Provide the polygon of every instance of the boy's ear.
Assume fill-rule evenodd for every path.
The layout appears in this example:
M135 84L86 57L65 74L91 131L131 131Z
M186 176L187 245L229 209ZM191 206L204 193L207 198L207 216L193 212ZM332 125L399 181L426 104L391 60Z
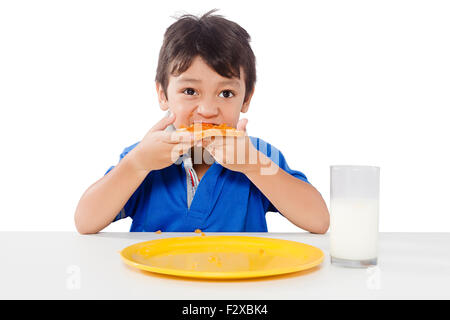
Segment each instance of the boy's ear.
M246 113L248 110L250 103L251 100L255 90L255 86L252 91L248 97L248 98L243 104L241 110L242 113Z
M169 109L168 100L165 94L163 87L160 83L156 81L156 89L158 97L159 105L160 103L160 108L164 111L168 110Z

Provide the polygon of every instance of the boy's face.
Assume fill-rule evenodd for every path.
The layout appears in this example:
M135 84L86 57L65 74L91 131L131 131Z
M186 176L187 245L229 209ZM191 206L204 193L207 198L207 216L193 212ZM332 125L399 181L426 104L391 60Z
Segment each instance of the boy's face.
M191 65L185 72L178 76L169 75L167 91L167 100L161 85L157 81L156 86L160 105L162 110L169 110L177 116L174 125L177 129L182 126L187 127L196 122L200 122L216 124L225 124L235 128L239 118L240 112L247 112L253 92L244 104L245 88L245 77L242 67L240 71L241 78L235 78L229 79L220 75L205 63L201 57L197 56L193 61Z

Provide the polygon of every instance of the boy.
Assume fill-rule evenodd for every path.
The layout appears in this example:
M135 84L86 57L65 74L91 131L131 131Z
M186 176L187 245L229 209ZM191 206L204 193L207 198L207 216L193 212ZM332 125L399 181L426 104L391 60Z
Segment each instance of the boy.
M235 23L213 14L214 9L199 18L189 15L184 15L166 30L160 53L156 78L156 88L161 109L168 112L169 116L162 119L149 131L141 141L125 149L121 155L118 165L109 169L105 176L88 188L80 200L75 213L75 225L81 234L96 233L114 221L128 216L133 219L130 231L192 232L197 229L213 232L267 232L265 216L267 211L279 212L297 226L314 233L325 233L329 225L329 213L320 193L310 184L304 174L289 168L281 152L259 138L246 136L221 138L217 137L195 141L192 134L175 131L182 127L188 127L196 123L224 124L245 132L247 119L239 119L240 113L247 112L254 90L256 79L255 58L249 43L250 37L244 29Z

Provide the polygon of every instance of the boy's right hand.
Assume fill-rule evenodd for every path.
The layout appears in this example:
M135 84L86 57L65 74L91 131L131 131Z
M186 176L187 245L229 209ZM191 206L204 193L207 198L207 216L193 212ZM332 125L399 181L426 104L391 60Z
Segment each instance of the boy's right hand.
M175 162L180 156L187 152L194 144L194 138L192 133L183 132L181 133L173 131L169 132L163 131L175 121L175 115L172 113L170 117L165 117L152 127L139 143L130 153L134 167L138 170L148 171L161 169L169 166Z

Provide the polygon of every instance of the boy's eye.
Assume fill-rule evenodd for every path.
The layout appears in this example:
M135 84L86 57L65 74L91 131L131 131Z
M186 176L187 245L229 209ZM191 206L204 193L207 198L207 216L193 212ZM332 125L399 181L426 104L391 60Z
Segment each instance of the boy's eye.
M182 92L188 95L194 95L196 93L194 89L190 88L187 88Z
M234 96L234 93L232 91L228 90L224 90L218 95L225 98L230 98ZM223 96L222 94L223 92Z

